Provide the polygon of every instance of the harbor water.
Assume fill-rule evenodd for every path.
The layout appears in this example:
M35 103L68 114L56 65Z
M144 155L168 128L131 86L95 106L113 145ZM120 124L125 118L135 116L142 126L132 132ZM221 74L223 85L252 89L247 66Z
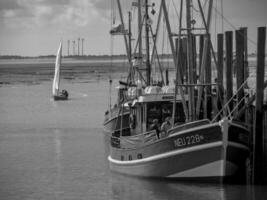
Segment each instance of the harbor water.
M49 68L47 73L43 75L34 73L29 70L26 72L20 67L13 66L11 72L1 65L0 70L0 192L0 200L62 200L83 199L92 200L147 199L160 200L164 199L195 200L230 200L267 199L267 186L226 185L197 183L187 183L154 179L142 179L115 174L109 171L107 157L103 140L102 125L104 118L104 112L109 108L109 74L95 71L90 71L80 77L64 77L61 83L61 89L67 89L71 98L67 101L53 101L51 97L52 79L53 70ZM112 75L114 79L119 78L120 74ZM113 81L113 89L116 81ZM112 102L116 101L112 96Z

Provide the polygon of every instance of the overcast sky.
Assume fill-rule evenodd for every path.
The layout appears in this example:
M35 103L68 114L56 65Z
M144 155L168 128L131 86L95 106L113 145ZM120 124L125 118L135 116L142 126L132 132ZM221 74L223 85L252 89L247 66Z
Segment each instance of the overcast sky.
M111 21L110 18L110 5L112 0L0 0L0 55L13 55L34 56L51 54L55 54L61 39L63 40L64 54L67 54L67 40L77 40L78 37L85 38L84 47L85 54L110 54L110 38L109 33ZM266 26L267 22L267 0L223 0L224 9L224 14L227 20L237 28L241 26L247 26L250 39L256 42L256 29L260 26ZM234 30L231 26L225 22L225 30ZM214 5L220 5L221 0L214 0ZM131 0L121 0L126 5ZM154 0L155 4L159 4L159 0ZM172 0L170 1L178 2L178 0Z

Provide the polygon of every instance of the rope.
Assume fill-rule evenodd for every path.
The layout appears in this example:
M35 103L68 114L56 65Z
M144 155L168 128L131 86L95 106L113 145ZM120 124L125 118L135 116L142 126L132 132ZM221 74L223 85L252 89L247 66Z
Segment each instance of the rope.
M221 0L221 11L222 15L221 16L222 28L222 32L224 32L224 26L223 13L224 13L223 10L223 0Z
M222 108L213 119L212 122L214 122L218 116L222 113L225 108L229 109L228 110L228 114L229 113L228 117L232 117L230 116L232 113L230 110L229 105L230 103L241 89L245 86L248 80L248 78L247 78L238 89L235 93L226 103Z
M236 26L231 23L222 13L217 10L217 8L213 7L213 8L217 14L219 14L226 23L227 21L228 25L230 25L234 30L238 30ZM256 46L258 44L256 42L251 39L247 37L248 41L249 41Z

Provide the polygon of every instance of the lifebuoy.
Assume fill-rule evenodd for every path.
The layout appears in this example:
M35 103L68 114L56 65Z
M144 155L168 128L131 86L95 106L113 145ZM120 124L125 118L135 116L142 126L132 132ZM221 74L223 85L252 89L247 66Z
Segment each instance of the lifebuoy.
M135 129L136 125L136 116L133 114L131 114L129 118L129 124L131 129Z

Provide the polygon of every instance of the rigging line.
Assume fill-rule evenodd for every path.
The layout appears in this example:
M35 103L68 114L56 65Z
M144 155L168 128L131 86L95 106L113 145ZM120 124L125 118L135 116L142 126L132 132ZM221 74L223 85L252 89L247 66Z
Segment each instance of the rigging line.
M204 4L203 4L202 8L204 11L207 4L207 1L209 0L205 0ZM205 21L201 20L202 22L201 26L203 27L204 26L204 22ZM201 12L200 7L198 11L200 14L201 16Z
M233 29L238 30L236 26L235 28L235 25L234 25L221 13L215 8L213 6L213 8L217 14L218 13L224 20L225 21L229 24L227 25L230 25ZM256 42L251 39L247 37L248 41L249 41L256 46L258 44Z
M167 50L166 48L168 61L167 64L167 68L169 71L170 62L169 61L170 57L169 48L169 43L167 42L166 46ZM170 10L170 6L171 2L169 0L168 9L167 7L167 12L168 14ZM173 22L174 24L174 21Z
M222 13L221 17L222 25L221 23L222 27L222 32L224 32L224 26L223 13L224 13L223 10L223 0L221 0L221 13Z
M239 92L246 84L248 81L249 77L248 77L237 90L232 96L225 104L213 119L212 122L216 121L215 120L222 111L227 107L229 107L229 105L234 98Z
M216 36L217 34L217 15L218 14L214 13L215 17L214 23L215 23L214 35ZM218 0L214 0L216 1L215 5L217 10L218 4ZM215 44L217 44L217 37L214 37L215 41Z
M173 6L175 10L176 15L178 18L178 20L180 20L180 16L178 12L175 4L173 0L172 0Z
M164 85L164 81L162 68L159 57L157 50L156 44L155 46L154 44L154 49L155 51L158 64L161 76L161 78ZM151 33L153 36L153 31L151 26L149 26L150 28ZM153 37L153 41L155 44L155 40ZM155 72L156 74L156 70L155 68ZM155 66L156 68L156 65Z

